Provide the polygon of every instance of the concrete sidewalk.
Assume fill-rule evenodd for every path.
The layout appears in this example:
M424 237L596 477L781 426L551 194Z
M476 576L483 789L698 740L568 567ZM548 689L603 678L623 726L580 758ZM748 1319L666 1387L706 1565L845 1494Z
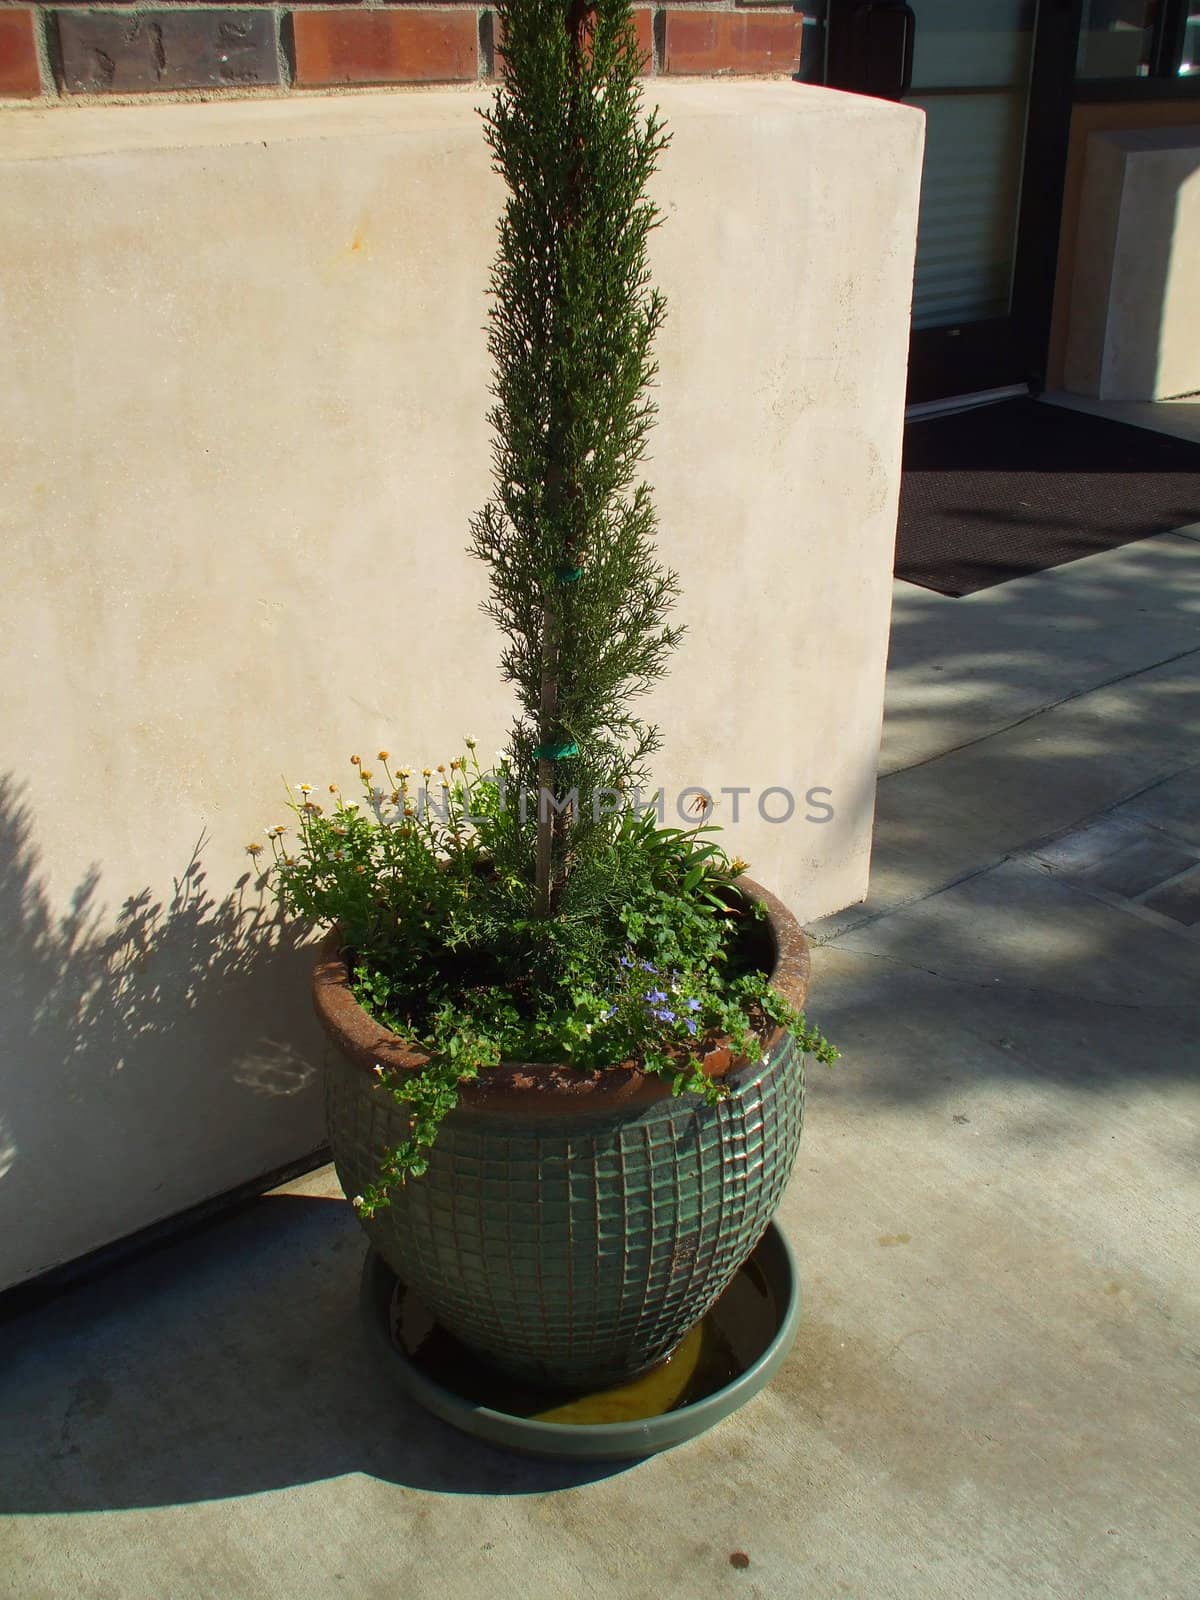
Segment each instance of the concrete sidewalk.
M793 1358L770 1389L710 1435L661 1458L607 1474L524 1461L471 1444L384 1391L361 1342L354 1303L362 1250L358 1228L326 1171L7 1327L0 1350L0 1593L16 1600L273 1600L720 1596L945 1599L1193 1600L1200 1571L1200 1307L1196 1281L1200 1088L1200 539L1173 533L957 601L899 586L871 900L817 927L812 1015L844 1049L838 1068L814 1073L809 1127L782 1216L805 1273L806 1317Z

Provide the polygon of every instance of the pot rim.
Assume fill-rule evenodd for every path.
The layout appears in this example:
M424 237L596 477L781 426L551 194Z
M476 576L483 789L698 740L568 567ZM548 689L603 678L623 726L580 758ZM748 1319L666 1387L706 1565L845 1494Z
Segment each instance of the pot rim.
M460 1086L460 1105L519 1111L562 1108L566 1102L596 1110L654 1101L671 1095L670 1081L655 1074L647 1074L630 1061L586 1072L564 1064L503 1062ZM430 1056L382 1027L359 1004L351 992L349 971L335 928L322 940L311 979L314 1010L323 1030L351 1064L369 1076L378 1064L388 1071L416 1071L428 1064ZM773 988L797 1010L803 1009L811 973L808 946L797 919L774 895L744 875L736 880L738 888L752 900L764 906L775 955L770 981ZM721 1079L752 1065L722 1044L708 1053L701 1064L707 1077ZM785 1030L776 1026L763 1044L763 1056L771 1054L781 1041Z

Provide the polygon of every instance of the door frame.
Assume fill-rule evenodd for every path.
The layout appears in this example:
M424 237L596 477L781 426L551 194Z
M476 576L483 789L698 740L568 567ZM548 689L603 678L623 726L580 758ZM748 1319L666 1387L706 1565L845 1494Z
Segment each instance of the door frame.
M1075 81L1074 74L1084 0L1038 0L1023 164L1015 243L1011 310L1008 316L948 327L914 330L910 338L908 402L918 403L1024 383L1036 392L1044 387ZM851 20L868 0L828 0L826 83L854 91L856 66L848 49ZM920 0L915 0L918 30Z

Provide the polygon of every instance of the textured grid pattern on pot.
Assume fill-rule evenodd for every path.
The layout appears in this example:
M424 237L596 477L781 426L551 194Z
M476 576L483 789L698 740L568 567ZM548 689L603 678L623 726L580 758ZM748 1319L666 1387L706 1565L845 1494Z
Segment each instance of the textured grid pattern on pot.
M460 1107L443 1125L424 1177L408 1182L366 1226L373 1243L393 1270L415 1289L444 1327L494 1365L521 1378L555 1386L580 1387L618 1380L659 1361L711 1307L761 1237L781 1198L797 1152L803 1120L804 1058L785 1035L768 1061L739 1075L727 1100L708 1108L692 1097L669 1098L621 1113L522 1117ZM405 1139L407 1116L386 1091L331 1050L327 1078L328 1127L339 1177L348 1195L362 1191L377 1175L380 1154Z

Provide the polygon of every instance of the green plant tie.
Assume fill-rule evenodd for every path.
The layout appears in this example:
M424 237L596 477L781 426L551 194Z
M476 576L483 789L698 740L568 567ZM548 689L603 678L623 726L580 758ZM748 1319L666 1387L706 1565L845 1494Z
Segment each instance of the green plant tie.
M557 574L557 578L560 584L566 585L576 583L581 578L583 570L581 567L573 567L560 569Z
M551 744L535 747L532 753L535 760L544 760L559 761L579 754L579 745L574 742L561 742L555 744Z

